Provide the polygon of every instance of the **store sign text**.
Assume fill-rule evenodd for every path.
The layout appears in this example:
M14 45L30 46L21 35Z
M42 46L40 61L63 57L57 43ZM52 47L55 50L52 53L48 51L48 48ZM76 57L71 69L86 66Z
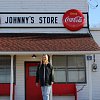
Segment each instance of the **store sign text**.
M71 22L78 23L76 22L81 23L82 21L82 17L78 16L73 18L71 18L68 16L67 18L66 16L65 22Z
M27 17L6 17L5 23L8 24L21 24L19 23L24 24L22 23L27 24L31 23L31 24L35 23L35 17L29 16ZM37 23L44 24L48 23L51 24L57 24L58 22L58 17L40 17L39 16L38 21Z
M47 13L48 14L44 13L43 14L41 13L42 14L36 13L37 14L32 13L28 14L30 13L23 14L19 13L21 14L17 13L18 14L14 13L2 13L4 14L0 14L0 22L1 20L0 25L0 27L3 28L13 28L11 27L18 28L16 27L25 28L23 27L28 28L37 28L35 27L40 28L46 28L44 27L51 28L56 28L61 27L59 28L64 28L62 21L63 15L63 13L60 14L59 12L58 14L56 13L51 14ZM65 22L67 21L72 22L70 21L78 22L76 21L80 22L81 20L82 19L78 17L74 18L71 18L67 16L65 20ZM87 20L87 15L84 15L86 19L87 22ZM86 21L85 28L87 25L87 23Z

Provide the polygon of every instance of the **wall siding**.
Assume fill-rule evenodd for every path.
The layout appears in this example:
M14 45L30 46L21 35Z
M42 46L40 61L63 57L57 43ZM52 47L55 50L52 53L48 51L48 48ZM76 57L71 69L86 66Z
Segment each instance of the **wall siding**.
M38 33L36 34L40 33L38 34L43 33L55 34L59 34L57 33L61 34L65 33L63 34L78 34L76 33L81 34L85 34L89 33L88 29L87 28L83 28L80 30L73 32L74 31L70 31L65 28L16 28L18 29L14 28L8 28L10 29L6 28L2 28L1 30L0 28L0 33L13 33L11 34L16 33ZM51 30L52 30L52 31L51 32Z
M70 9L78 9L82 11L83 12L88 12L88 7L87 0L67 0L69 1L63 0L0 0L0 12L59 12L57 13L61 12L65 12ZM21 56L16 56L16 78L15 95L15 100L25 100L25 79L24 81L25 77L23 76L25 76L24 69L24 61L33 61L32 57L30 56L32 55L27 56L21 55L23 56L19 55ZM37 30L38 29L6 29L8 28L4 29L2 28L1 30L0 28L0 33L68 33L68 32L71 33L71 32L65 29L42 29L41 28ZM87 83L83 91L79 92L78 95L79 100L88 100L88 85ZM86 33L89 31L86 29L81 29L81 30L77 32L80 33ZM40 56L38 56L37 59L33 59L37 61L41 60L40 59ZM77 88L80 88L80 86L77 86ZM87 67L87 72L88 70L88 65ZM52 30L52 32L50 31ZM1 98L0 100L2 100ZM5 100L4 98L3 100Z
M65 13L67 10L72 9L78 9L82 11L83 12L88 12L88 7L87 0L71 0L65 1L67 0L41 0L43 1L39 0L0 0L0 12L34 12L32 13L37 12L48 12ZM11 29L13 28L7 29L9 28L2 28L0 31L0 33L74 33L69 31L65 28L46 28L42 29L44 28L39 28L38 30L34 28L28 28L30 29L26 28L28 29L24 28L25 29L21 28L20 29L16 28L18 29L15 28ZM77 33L88 33L88 30L86 29L81 29L80 31L74 32Z
M25 82L24 78L25 80L24 75L25 77L24 68L24 62L27 61L34 61L32 60L36 61L40 61L41 60L41 56L37 56L37 59L32 59L31 55L27 56L21 55L23 56L16 56L16 83L15 96L15 100L25 100ZM84 89L76 94L78 94L78 100L88 100L89 96L89 89L88 85L89 87L88 80L89 80L88 77L88 70L89 72L88 68L89 69L88 65L89 67L88 62L86 62L86 67L87 73L86 71L87 79L87 83L85 84L77 84L77 90L78 90L84 85L85 85ZM72 98L73 100L73 97L72 97L68 98L68 99ZM55 100L58 99L54 97Z
M92 72L92 82L93 92L92 90L93 96L93 100L100 100L100 54L96 54L96 62L98 69L97 67L97 72Z
M0 100L10 100L10 97L8 96L0 96Z
M79 9L83 12L87 12L88 10L87 0L80 0L82 1L78 0L66 0L68 1L64 0L0 0L0 12L10 12L8 11L13 12L65 12L67 10L72 8Z
M97 72L92 72L92 82L93 92L92 90L93 96L93 100L100 100L100 54L96 54L95 57L95 61L97 65ZM91 33L94 39L97 43L100 47L100 30L96 31L95 30L91 30Z
M86 58L86 81L87 81L86 84L78 84L76 85L77 86L77 91L79 91L79 92L77 92L77 95L78 97L77 96L78 100L89 100L89 75L88 72L89 72L89 64ZM83 87L83 85L84 85L84 88L81 91L80 89ZM87 55L86 55L87 56ZM80 90L80 91L79 90Z
M35 57L38 59L34 59L33 60L32 55L26 56L22 55L24 56L16 56L16 80L15 93L15 100L25 100L25 76L24 69L25 71L24 66L25 66L24 63L26 61L40 61L40 57L38 56L39 57Z

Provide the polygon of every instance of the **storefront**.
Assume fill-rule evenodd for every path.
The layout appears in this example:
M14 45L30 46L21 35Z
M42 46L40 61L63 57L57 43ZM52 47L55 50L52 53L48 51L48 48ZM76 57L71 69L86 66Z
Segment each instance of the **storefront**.
M42 100L40 88L35 86L35 77L37 66L41 60L41 56L44 54L49 54L51 63L54 68L55 74L55 82L52 88L53 96L53 100L92 100L93 96L92 87L93 89L92 82L92 72L96 72L96 63L94 67L95 59L95 54L100 53L100 48L94 40L89 30L88 11L88 5L86 0L81 1L77 0L76 1L72 0L66 2L66 0L62 2L61 0L48 0L50 1L42 0L44 1L36 0L32 0L28 1L24 0L17 1L19 0L11 1L10 2L6 1L1 2L0 12L0 90L0 100L34 100Z

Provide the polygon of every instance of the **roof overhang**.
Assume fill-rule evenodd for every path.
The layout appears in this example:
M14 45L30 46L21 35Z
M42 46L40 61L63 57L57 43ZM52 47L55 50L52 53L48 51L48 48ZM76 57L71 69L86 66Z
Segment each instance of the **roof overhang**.
M35 54L40 55L44 54L55 55L84 55L88 54L86 55L95 54L100 54L100 51L38 51L40 52L37 51L33 52L35 51L31 52L33 51L29 52L31 51L23 52L14 52L16 51L12 52L6 52L8 51L4 52L0 52L0 55L30 55Z
M92 37L82 36L78 35L80 36L75 36L61 35L63 36L55 35L46 35L40 36L42 35L37 36L31 35L19 36L21 35L17 36L16 35L12 36L2 36L1 34L0 39L0 54L3 55L21 55L42 54L53 54L51 55L55 54L62 55L68 54L66 55L76 54L74 55L79 54L99 54L100 52L100 48L97 43L96 43Z

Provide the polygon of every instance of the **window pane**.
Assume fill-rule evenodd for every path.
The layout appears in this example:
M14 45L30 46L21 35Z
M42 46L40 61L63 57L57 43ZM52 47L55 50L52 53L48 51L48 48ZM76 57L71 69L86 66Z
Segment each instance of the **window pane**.
M9 83L10 81L10 75L0 75L0 83Z
M37 66L32 66L30 67L29 68L29 76L36 76Z
M72 56L68 56L68 67L67 72L68 70L67 77L67 82L86 82L85 75L85 70L86 72L85 67L86 67L85 64L85 56L83 55L75 55L77 56L74 55Z
M66 64L66 56L60 55L53 55L52 60L53 67L54 66L62 66L63 67L64 66L65 68Z
M79 77L78 82L85 82L85 71L79 71Z
M84 56L68 56L68 68L80 68L85 67L85 61Z
M54 76L55 82L66 82L66 73L64 69L55 69L54 72L55 73Z
M10 56L0 56L0 83L10 83L10 69L11 65L10 62L11 64L11 60Z
M76 56L68 56L68 68L76 68Z
M85 61L84 56L77 56L77 68L80 68L85 67Z
M67 81L70 82L85 82L85 72L83 71L68 71L68 77Z

